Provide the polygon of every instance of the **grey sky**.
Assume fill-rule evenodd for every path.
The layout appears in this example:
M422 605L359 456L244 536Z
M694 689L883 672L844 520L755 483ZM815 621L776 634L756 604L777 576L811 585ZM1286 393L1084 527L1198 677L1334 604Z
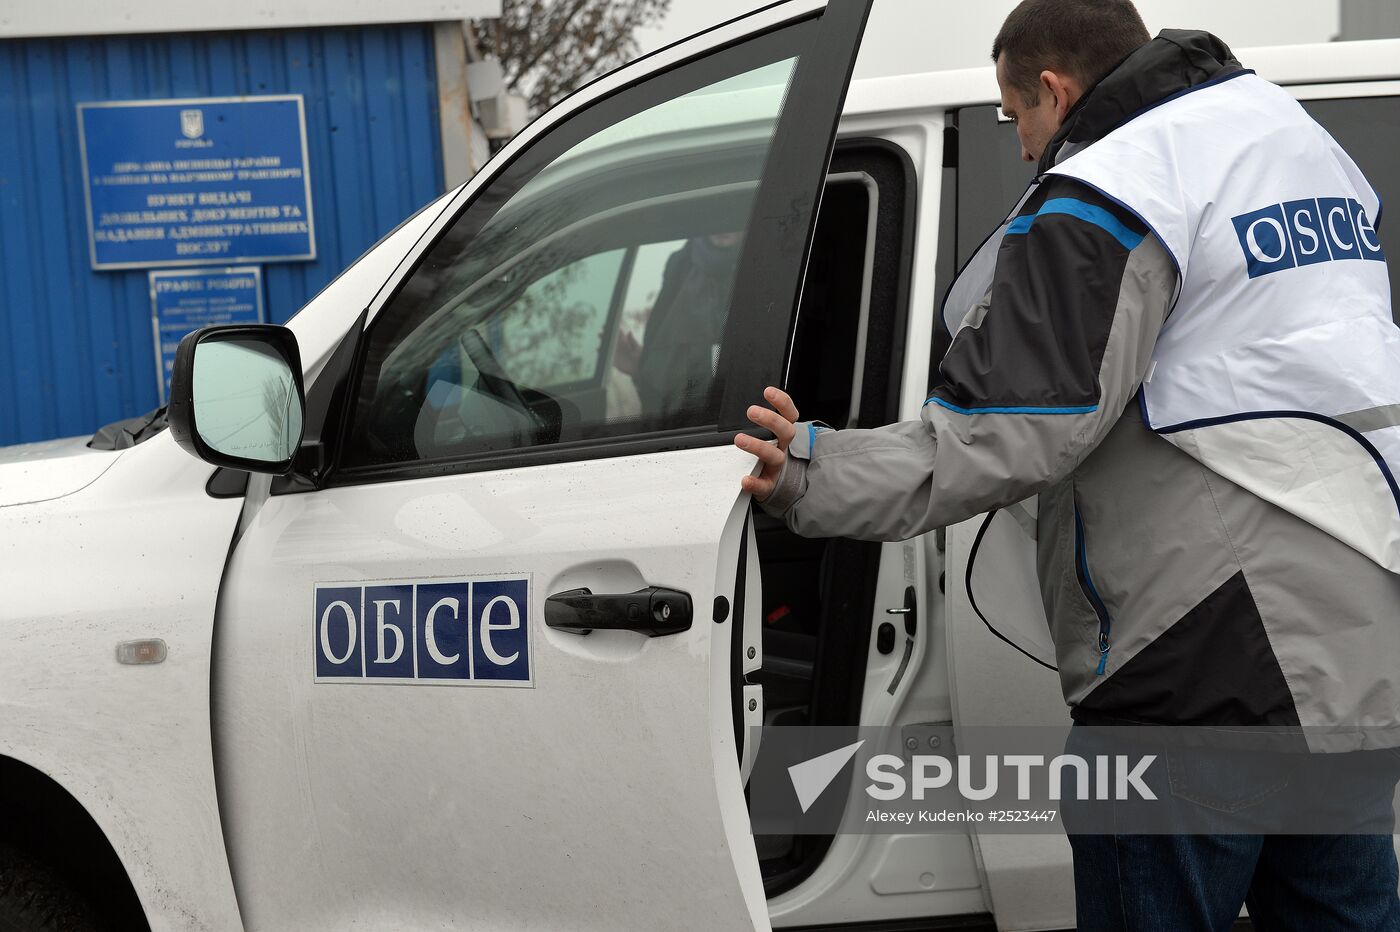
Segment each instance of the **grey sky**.
M1019 0L979 0L972 2L949 0L876 0L856 73L867 76L899 72L969 67L987 64L989 46L1002 20ZM1172 27L1209 29L1234 47L1329 41L1339 30L1338 0L1137 0L1150 31ZM645 52L766 4L767 0L673 0L671 12L661 25L638 34Z

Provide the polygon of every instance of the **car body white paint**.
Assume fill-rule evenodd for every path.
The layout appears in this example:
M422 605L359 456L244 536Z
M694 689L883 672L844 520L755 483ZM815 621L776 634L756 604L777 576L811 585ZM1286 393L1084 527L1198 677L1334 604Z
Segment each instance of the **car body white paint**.
M244 817L224 827L247 923L254 928L345 929L357 919L377 928L505 928L515 921L552 929L685 928L689 917L705 911L720 929L766 923L762 888L742 889L758 876L756 854L739 874L729 852L748 839L747 820L727 827L719 811L745 812L738 768L713 765L736 760L727 690L711 690L710 677L729 670L728 625L709 621L716 589L720 550L737 553L742 517L734 508L736 478L749 468L746 454L723 447L354 486L268 499L240 539L226 575L214 694L223 808ZM531 590L534 688L312 683L313 584L527 576ZM585 638L538 624L546 594L585 587L597 592L630 592L658 584L691 593L696 621L683 634L654 639L633 631L596 631ZM657 889L667 889L665 910L657 911Z
M211 468L188 457L164 433L128 451L98 453L67 440L0 451L0 559L8 599L0 613L0 752L42 770L74 796L109 837L130 876L154 929L237 929L242 923L225 852L226 825L220 821L210 723L210 654L218 589L243 502L205 495ZM932 268L936 246L943 115L956 106L997 102L991 68L858 80L849 92L841 134L889 138L911 154L920 182L912 307L936 306ZM1014 660L980 631L960 586L949 585L946 607L947 681L943 688L956 721L1063 721L1054 675L1017 667L1015 678L1001 675ZM361 309L383 305L383 288L493 172L488 170L417 215L358 262L292 320L310 379ZM969 906L991 908L1001 928L1043 928L1071 922L1067 849L1059 839L976 838L983 888L962 891ZM1347 96L1400 77L1400 40L1239 51L1242 61L1304 97ZM854 836L841 839L813 878L768 905L779 925L821 916L861 918L857 888L876 844L899 855L908 844ZM615 529L651 573L673 574L703 592L732 589L732 573L710 581L696 574L694 542L678 537L658 555L644 552L655 543L645 497L631 492L638 520L621 519ZM688 754L671 776L694 793L718 794L719 823L690 826L719 852L747 822L735 773ZM721 495L725 475L742 473L748 461L730 450L641 457L626 468L655 481L674 468L700 466L697 493ZM269 754L292 774L309 773L307 753L330 739L269 718L267 744L245 732L222 748L229 754ZM523 555L536 544L511 537L510 527L532 528L531 541L553 539L537 518L551 503L511 499L513 476L493 477L501 493L501 552ZM932 314L910 313L901 412L916 416L927 377ZM388 527L406 522L402 568L432 549L432 529L414 525L432 494L425 488L383 506ZM973 524L948 529L947 559L924 541L920 580L926 599L939 572L960 580ZM650 66L643 64L602 79L545 116L508 146L499 161L523 149L556 117L626 83ZM268 805L270 815L300 825L302 800L259 800L257 779L228 787L233 813ZM165 663L139 668L116 664L116 643L138 637L162 637L170 647ZM332 839L319 824L298 849L268 851L269 863L285 876ZM509 851L511 862L550 870L545 836L525 830L519 837L536 848ZM750 27L727 26L700 42L657 52L650 64L674 61ZM737 875L749 921L760 927L767 921L749 871ZM520 775L519 797L558 792L558 774ZM225 686L244 697L266 687L252 668L231 672ZM291 515L270 513L248 519L243 532L272 534ZM727 663L708 666L707 696L727 691ZM710 762L733 759L722 729L710 729ZM585 890L532 891L550 898L557 917ZM284 697L293 712L306 697L305 670L286 672L299 685ZM733 532L735 510L700 535L713 542ZM428 711L408 709L403 721L431 730ZM282 917L250 902L249 912L275 927ZM444 760L489 777L468 754ZM412 884L411 867L396 865L389 876ZM268 676L285 669L264 656L257 666ZM697 728L701 710L671 708ZM698 639L685 650L727 652ZM636 730L637 721L612 721L610 728ZM560 561L548 573L564 575L569 568ZM313 546L331 548L338 542L319 538ZM275 715L267 705L247 715ZM286 499L278 512L302 507Z
M0 611L0 684L0 752L52 777L88 811L118 851L154 929L237 929L239 919L225 853L216 797L208 710L210 637L220 579L241 502L208 497L203 488L213 468L183 455L167 432L125 452L92 454L111 464L99 481L58 499L0 509L0 558L7 596ZM161 637L168 645L168 660L151 666L120 666L115 655L118 641Z
M0 754L24 762L53 778L88 811L114 845L154 929L242 929L227 859L216 791L210 724L210 661L216 600L243 501L211 498L204 490L214 468L189 457L166 432L124 451L91 451L82 437L0 449L0 558L6 596L0 615ZM313 299L288 325L297 333L307 373L314 374L362 307L366 306L445 202L445 196L405 223ZM122 666L115 657L119 641L161 637L169 649L165 662L148 666Z
M97 480L115 461L116 457L86 447L87 437L52 440L0 448L0 508L45 501L69 495Z

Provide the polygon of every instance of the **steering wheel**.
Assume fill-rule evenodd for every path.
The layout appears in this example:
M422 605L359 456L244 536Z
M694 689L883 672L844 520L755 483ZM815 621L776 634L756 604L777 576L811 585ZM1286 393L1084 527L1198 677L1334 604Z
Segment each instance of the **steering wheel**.
M487 343L475 329L468 329L460 336L459 343L478 373L478 383L484 392L525 415L538 439L547 433L550 425L536 408L529 402L516 384L506 376L497 359Z

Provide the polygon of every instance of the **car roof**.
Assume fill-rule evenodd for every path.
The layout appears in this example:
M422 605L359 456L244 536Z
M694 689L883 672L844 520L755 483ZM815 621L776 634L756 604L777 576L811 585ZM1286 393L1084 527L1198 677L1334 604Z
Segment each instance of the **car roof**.
M1320 83L1381 81L1400 79L1400 39L1367 40L1236 49L1238 60L1267 79L1282 85L1302 85ZM942 110L951 107L998 103L1000 98L991 64L984 67L861 78L851 82L844 110L845 116L916 110Z
M688 95L682 108L676 100L648 112L648 118L629 129L627 122L580 144L550 166L547 179L542 176L530 185L531 196L543 196L600 168L611 170L620 158L650 158L661 152L676 153L720 144L761 143L771 135L773 124L773 87L763 86L722 94ZM1236 56L1267 79L1283 85L1333 85L1326 96L1362 96L1356 85L1371 84L1364 93L1377 94L1381 82L1398 81L1382 92L1400 94L1400 38L1240 49ZM871 115L879 122L920 114L938 113L961 106L993 104L1000 102L992 65L974 68L854 79L850 85L842 116L848 127L869 124ZM1334 86L1347 81L1353 85L1343 93Z

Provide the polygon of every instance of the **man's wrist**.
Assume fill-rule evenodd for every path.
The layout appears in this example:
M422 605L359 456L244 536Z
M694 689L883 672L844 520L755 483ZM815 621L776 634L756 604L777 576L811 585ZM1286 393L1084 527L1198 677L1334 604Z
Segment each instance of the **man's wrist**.
M783 467L775 481L773 490L768 497L758 503L768 513L776 517L784 517L803 495L807 487L806 472L807 461L789 456L785 458Z

